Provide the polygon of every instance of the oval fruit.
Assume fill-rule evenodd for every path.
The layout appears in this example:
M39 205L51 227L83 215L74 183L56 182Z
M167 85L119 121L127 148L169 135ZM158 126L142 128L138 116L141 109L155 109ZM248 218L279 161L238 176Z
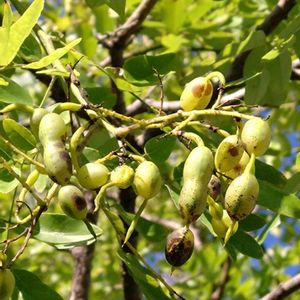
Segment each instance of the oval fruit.
M66 215L67 215L75 219L82 220L86 219L87 211L87 204L83 194L80 189L75 186L71 185L66 185L68 186L64 186L59 190L58 197L58 201L60 206Z
M43 145L49 141L52 141L63 140L67 130L67 128L63 119L61 116L55 113L49 113L42 117L42 118L39 125L39 139Z
M81 186L87 189L96 189L100 187L106 183L108 179L109 175L109 171L105 165L99 163L91 162L92 163L88 163L81 167L78 171L77 177L79 182Z
M2 300L6 300L10 299L13 293L15 285L15 278L13 274L10 269L5 269L1 268L0 271L0 299Z
M149 161L144 161L136 168L133 182L136 193L146 199L149 199L153 197L159 193L161 189L162 184L162 180L159 169L158 168L153 162Z
M210 80L209 80L204 77L198 77L186 84L180 98L180 105L184 111L190 111L196 109L200 110L206 108L210 101L213 93L213 86Z
M134 170L129 166L125 165L121 165L121 166L116 167L111 173L110 179L112 183L116 186L121 189L125 189L129 187L133 183L134 175Z
M41 120L45 115L49 113L47 109L39 107L40 108L35 108L32 115L31 114L30 122L30 126L31 130L35 137L39 138L39 127Z
M222 173L227 171L233 168L237 165L240 160L242 156L244 151L243 146L241 141L238 137L237 135L230 135L223 139L221 143L219 145L216 152L215 157L215 166L218 171Z
M230 170L226 172L224 172L224 176L225 175L230 178L233 179L242 174L244 171L246 167L250 160L250 158L246 151L244 151L242 156L240 160L236 166Z
M178 267L184 264L191 256L193 252L194 246L194 236L191 230L185 227L176 230L169 234L167 238L165 249L165 257L169 264L175 267Z
M72 173L72 163L69 154L66 150L62 141L51 142L49 141L44 147L43 159L46 171L49 176L53 181L58 183L64 185L68 183L71 177Z
M227 190L225 196L225 208L231 218L237 221L243 219L249 215L253 210L255 206L259 191L259 185L257 180L255 176L249 172L246 172L241 175L237 177L232 181Z
M269 146L271 138L271 130L268 122L263 120L259 118L254 118L249 120L245 123L241 134L241 138L245 148L248 153L250 154L254 153L256 157L257 156L263 155L267 150Z
M211 150L204 146L198 146L192 150L187 159L184 165L183 174L183 186L181 190L178 203L179 205L181 215L187 225L197 220L204 210L206 206L207 193L208 187L208 183L212 175L213 167L213 156Z

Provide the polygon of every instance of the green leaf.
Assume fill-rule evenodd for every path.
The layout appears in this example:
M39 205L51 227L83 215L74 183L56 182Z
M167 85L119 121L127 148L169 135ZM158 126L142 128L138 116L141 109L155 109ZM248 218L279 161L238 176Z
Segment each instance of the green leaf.
M291 73L291 56L289 52L285 50L273 59L264 61L262 65L258 64L254 65L257 71L263 70L262 71L261 75L254 78L246 82L245 102L252 105L254 104L270 106L278 106L285 102L287 91ZM252 64L256 62L253 60Z
M21 292L23 300L63 300L63 298L55 291L41 281L36 275L31 272L25 270L19 269L11 269L15 277L17 289Z
M3 16L2 25L4 28L8 28L10 27L12 23L13 15L9 2L5 2L4 4L3 11Z
M255 161L255 174L257 178L266 181L279 188L283 188L286 185L287 181L286 177L278 170L266 163L257 159Z
M6 133L9 140L16 146L26 151L28 151L34 149L36 145L36 141L35 138L31 132L26 128L14 120L12 119L4 119L3 122L3 128Z
M4 193L8 193L15 189L18 185L19 184L18 180L13 177L6 169L0 168L0 192Z
M124 64L124 78L132 84L139 86L145 86L158 84L159 80L158 75L163 76L176 69L176 62L177 58L175 53L168 53L155 56L151 56L143 55L133 57L126 60Z
M239 228L240 228L244 231L252 231L257 230L264 226L266 223L265 219L255 214L250 214L248 217L240 221L239 222Z
M121 18L122 20L124 17L126 4L126 0L107 0L107 2L106 4L118 14Z
M4 76L3 77L3 78L7 83L8 81L8 85L4 86L0 86L0 102L9 103L18 103L22 104L31 105L33 102L27 90L19 85L15 82L8 78Z
M93 103L94 104L99 104L104 107L109 109L113 108L116 103L116 95L112 93L112 92L111 88L105 87L86 87L84 88L87 92L89 101Z
M175 206L179 211L179 207L178 203L179 199L179 194L175 191L174 190L172 187L166 184L165 185L168 191Z
M268 223L265 227L264 229L256 239L259 244L262 244L265 240L268 234L271 229L280 225L281 224L280 217L277 213Z
M176 142L176 138L172 136L158 136L152 138L146 142L145 147L145 152L150 158L152 160L155 162L159 163L164 161L167 160L171 153L173 149Z
M40 69L45 67L49 65L66 54L69 51L78 44L80 43L81 39L82 38L79 38L71 42L65 46L61 48L57 49L50 54L42 58L38 61L30 63L24 66L23 68L32 69Z
M300 191L300 172L298 172L293 175L293 176L288 179L284 188L284 191L287 193L295 193Z
M300 219L300 202L299 198L295 195L286 193L282 190L265 181L259 180L260 190L258 200L258 204L267 208L279 214L298 219Z
M265 41L265 35L263 31L259 30L253 30L255 31L251 31L247 38L245 39L241 42L237 51L238 54L252 49L264 45Z
M229 245L232 246L241 253L247 256L253 257L254 258L259 259L263 256L263 252L264 253L262 248L254 238L250 235L240 230L238 230L230 239L228 242Z
M0 28L0 66L5 66L9 64L13 60L16 55L22 44L29 35L35 24L36 24L41 13L44 5L44 0L35 0L18 20L14 24L7 28L3 27Z
M128 268L133 278L138 285L142 292L145 296L147 300L166 300L170 299L163 291L156 279L153 276L149 270L142 266L136 258L136 257L129 253L125 253L119 249L118 254L119 256Z
M159 242L164 241L169 232L168 228L164 226L153 221L148 220L142 217L140 217L137 224L136 228L135 228L137 232L150 242L155 243ZM123 208L119 205L114 204L116 205L113 206L116 207L123 220L129 225L130 225L135 216L136 215L125 212ZM150 205L151 201L148 205ZM155 201L155 199L152 200Z
M54 246L60 249L65 249L80 245L86 245L94 242L95 241L93 236L90 232L86 225L83 221L73 219L65 215L61 214L48 213L44 213L39 220L38 226L36 228L32 237L38 240ZM97 237L98 237L102 234L102 230L96 225L92 225L94 231Z

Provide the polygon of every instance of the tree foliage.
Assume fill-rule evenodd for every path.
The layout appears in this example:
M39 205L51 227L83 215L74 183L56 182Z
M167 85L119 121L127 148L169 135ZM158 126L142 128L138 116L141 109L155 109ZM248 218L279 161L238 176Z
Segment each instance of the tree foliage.
M110 299L271 299L299 299L299 228L300 209L299 100L300 8L296 0L275 1L151 0L127 0L24 1L0 1L0 152L0 169L1 277L4 267L10 268L15 278L15 287L12 299ZM271 142L266 152L251 160L251 171L258 181L259 193L255 208L246 218L237 219L230 213L217 221L227 230L217 234L213 215L225 214L223 201L232 178L215 164L214 170L202 169L208 182L213 172L221 182L220 195L216 202L211 198L207 199L206 185L200 174L192 175L204 186L204 206L191 217L184 210L188 199L181 192L186 183L185 175L203 167L197 159L183 169L192 149L205 146L215 156L225 136L239 134L246 121L258 117L269 125L272 133ZM172 269L164 255L167 236L183 226L190 227L193 238L193 254L182 266ZM200 77L209 91L208 104L187 109L182 104L182 93L192 80ZM62 185L75 185L82 190L59 205L58 192ZM151 182L142 193L139 189L143 178ZM141 167L145 160L153 162L145 174ZM193 185L186 187L185 195L191 196ZM99 174L89 178L87 167ZM50 118L38 127L45 114ZM102 164L100 168L86 163ZM96 190L90 187L101 182ZM140 169L139 179L134 173Z

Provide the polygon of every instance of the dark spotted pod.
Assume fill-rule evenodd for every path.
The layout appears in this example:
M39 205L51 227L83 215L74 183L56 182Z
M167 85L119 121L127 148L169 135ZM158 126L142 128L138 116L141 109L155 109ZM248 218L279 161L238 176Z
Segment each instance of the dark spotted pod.
M83 194L80 189L75 186L71 185L67 185L62 187L59 191L58 196L58 202L65 214L75 219L82 220L86 219L87 211L87 204Z
M177 267L182 266L191 256L193 252L194 246L194 237L192 232L188 227L183 227L174 231L168 235L165 248L165 255L166 259L171 266Z

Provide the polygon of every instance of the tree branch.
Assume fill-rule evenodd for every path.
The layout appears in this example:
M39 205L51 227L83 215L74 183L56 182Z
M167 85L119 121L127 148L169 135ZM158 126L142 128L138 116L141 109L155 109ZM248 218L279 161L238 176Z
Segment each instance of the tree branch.
M103 44L106 47L110 49L117 46L124 49L132 38L132 36L136 34L139 30L143 22L149 14L152 9L157 2L157 0L143 0L132 14L128 18L125 23L118 27L115 31L110 34L102 36L103 37L98 37L99 42Z
M279 0L276 6L270 14L265 18L264 22L256 27L256 30L261 30L266 34L264 35L269 35L278 25L281 21L287 18L288 14L295 5L297 0ZM232 64L230 69L226 77L226 81L233 81L243 77L243 68L246 60L248 56L251 52L251 50L242 53L238 55Z
M223 272L220 281L217 285L214 286L214 291L212 294L210 299L213 300L218 300L222 299L223 294L225 289L226 284L229 280L229 273L231 265L231 261L230 258L227 258L223 265Z
M269 293L264 296L261 300L280 300L285 298L297 290L300 289L300 274L298 274L288 280L279 284L279 286Z
M75 261L74 274L73 272L72 285L71 292L69 300L89 300L90 275L92 266L93 256L95 248L95 243L92 244L87 246L82 246L76 247L71 250L71 253ZM93 213L94 207L93 197L92 193L87 193L85 196L88 206L88 211ZM89 213L87 218L91 223L96 224L98 215L93 214Z

